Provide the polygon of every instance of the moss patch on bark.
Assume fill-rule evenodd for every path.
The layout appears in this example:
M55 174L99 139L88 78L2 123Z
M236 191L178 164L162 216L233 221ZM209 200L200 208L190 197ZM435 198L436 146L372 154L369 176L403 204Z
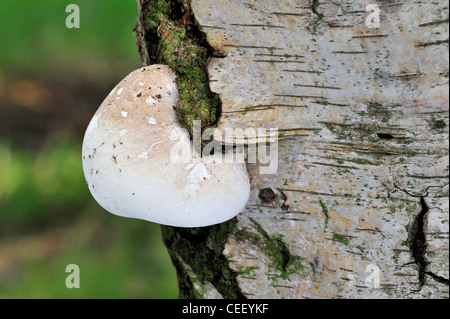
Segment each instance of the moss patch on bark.
M215 126L220 114L221 105L220 98L210 90L208 76L206 70L206 65L213 52L206 40L205 36L199 29L191 9L189 0L142 0L141 5L141 16L150 63L159 63L168 65L178 74L177 83L180 93L180 100L176 108L178 119L182 127L187 128L192 135L194 120L200 120L202 124L202 129Z

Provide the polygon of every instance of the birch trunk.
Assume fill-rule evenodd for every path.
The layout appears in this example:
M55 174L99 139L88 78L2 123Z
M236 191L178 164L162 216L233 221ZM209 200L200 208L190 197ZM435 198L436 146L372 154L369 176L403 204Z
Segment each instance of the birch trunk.
M279 128L278 169L274 175L260 174L261 164L247 164L252 181L252 194L247 206L234 220L221 225L199 229L182 229L163 227L164 239L178 273L181 297L222 298L449 298L449 235L448 64L448 2L377 1L380 17L378 28L369 28L374 12L366 12L367 1L358 0L336 1L314 0L273 1L269 0L165 1L174 6L180 6L195 17L196 26L213 50L207 69L211 90L220 96L222 111L218 128ZM149 6L161 1L139 0L140 15L136 29L144 64L162 62L151 58L148 33L152 27L146 19Z

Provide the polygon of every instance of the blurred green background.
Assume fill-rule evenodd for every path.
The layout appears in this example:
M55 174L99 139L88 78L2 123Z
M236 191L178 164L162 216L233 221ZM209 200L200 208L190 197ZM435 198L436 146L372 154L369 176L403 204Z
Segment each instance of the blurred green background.
M116 83L140 65L133 32L137 9L136 0L40 0L1 0L0 7L0 298L177 298L176 274L162 241L159 226L148 222L117 217L104 211L92 198L85 183L81 163L81 148L84 131L97 108ZM80 5L80 29L66 29L66 6L71 3ZM77 264L80 269L80 289L68 289L64 284L68 275L65 271L67 264Z

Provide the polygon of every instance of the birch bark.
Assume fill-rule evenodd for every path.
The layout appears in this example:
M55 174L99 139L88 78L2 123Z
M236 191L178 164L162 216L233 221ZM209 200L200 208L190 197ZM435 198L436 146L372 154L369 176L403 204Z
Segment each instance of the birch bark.
M176 2L187 4L215 54L207 65L211 90L220 96L222 107L218 128L279 128L278 171L271 175L260 174L260 164L247 164L252 180L252 196L245 210L232 222L206 229L188 230L164 228L165 241L178 272L181 297L319 298L448 298L449 255L448 251L449 200L448 19L448 2L392 1L374 1L380 10L379 28L369 28L374 12L366 12L367 1L357 0L338 1L310 0L275 1L269 0L194 0ZM149 2L139 1L140 9Z

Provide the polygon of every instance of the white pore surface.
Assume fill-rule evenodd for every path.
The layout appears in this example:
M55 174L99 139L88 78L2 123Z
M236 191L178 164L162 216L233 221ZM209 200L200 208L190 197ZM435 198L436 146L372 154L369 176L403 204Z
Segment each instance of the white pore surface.
M83 144L83 169L88 186L93 196L100 205L111 213L121 216L142 219L161 224L182 227L198 227L212 225L226 221L234 217L246 206L250 193L250 184L245 164L231 164L179 155L192 153L192 148L187 131L182 130L177 121L174 107L178 101L178 93L174 74L168 66L154 65L142 68L131 73L114 88L97 111L87 129Z

